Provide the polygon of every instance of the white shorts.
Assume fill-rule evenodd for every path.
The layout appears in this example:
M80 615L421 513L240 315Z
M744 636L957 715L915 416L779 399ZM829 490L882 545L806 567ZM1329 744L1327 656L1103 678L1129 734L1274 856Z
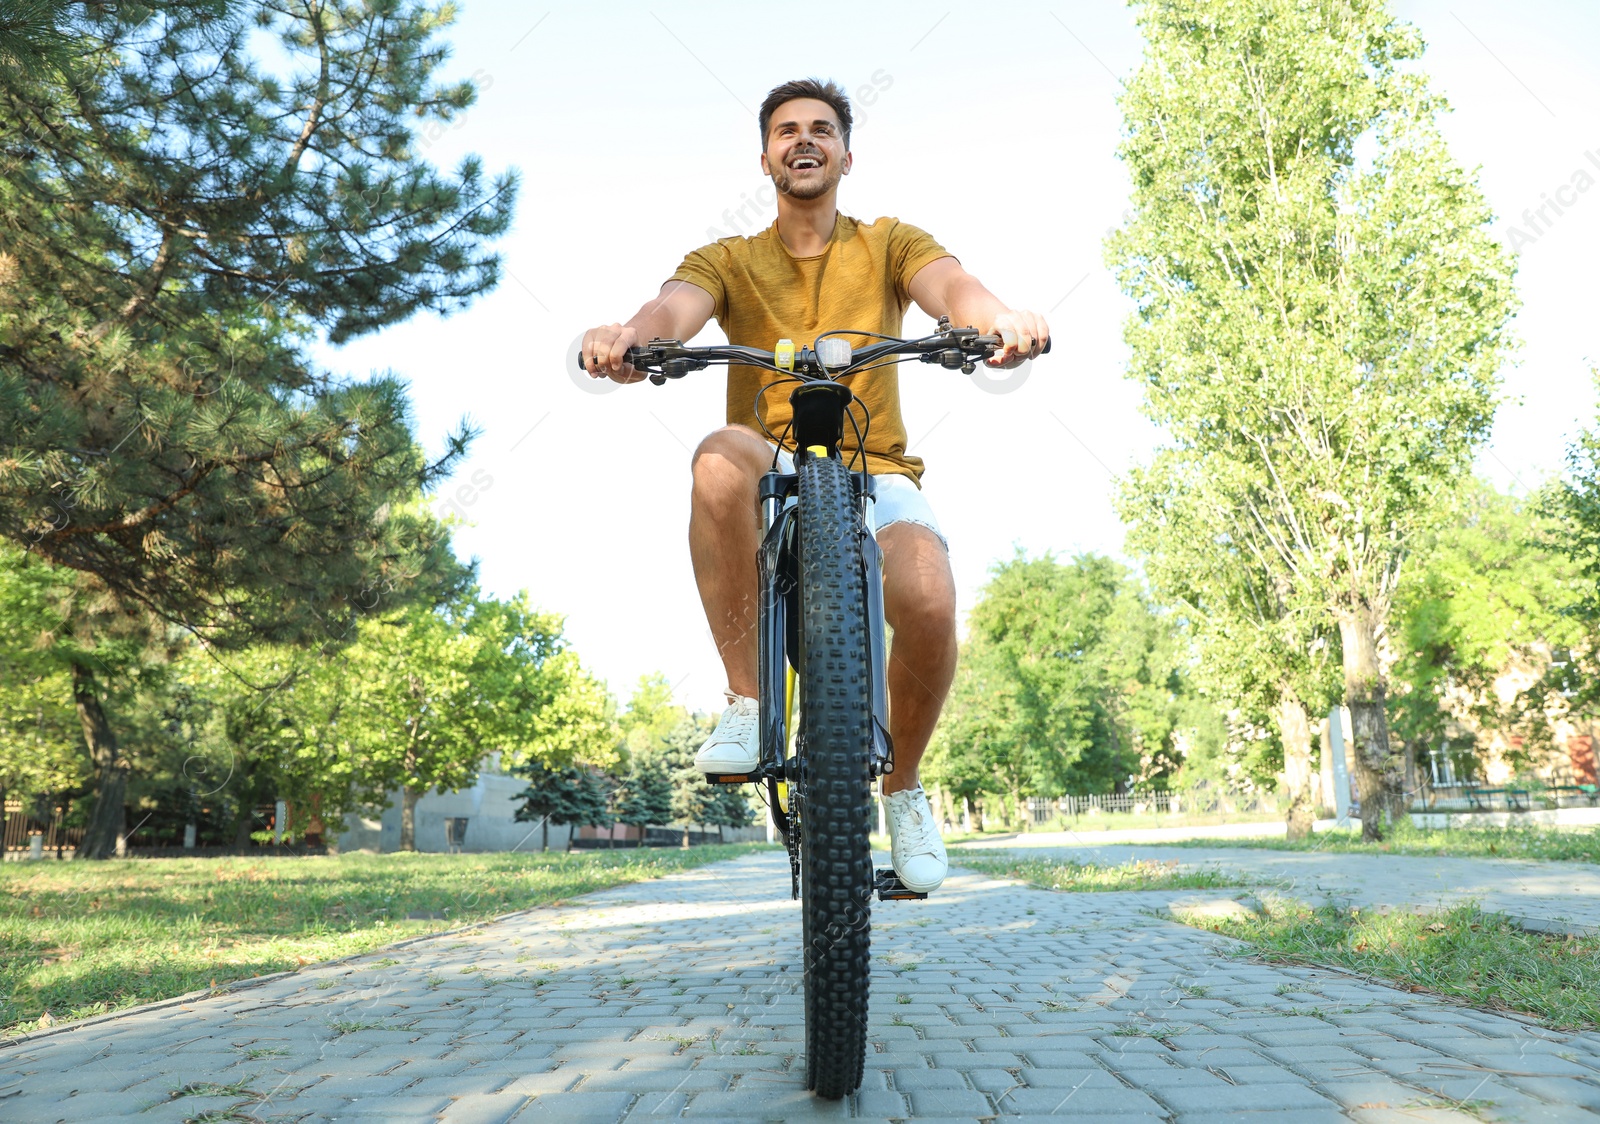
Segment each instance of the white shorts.
M875 533L894 523L910 523L927 528L935 534L948 552L949 544L942 532L925 494L911 478L897 473L874 474L875 500L868 507L870 524ZM794 473L793 455L768 443L777 452L780 469L786 473Z

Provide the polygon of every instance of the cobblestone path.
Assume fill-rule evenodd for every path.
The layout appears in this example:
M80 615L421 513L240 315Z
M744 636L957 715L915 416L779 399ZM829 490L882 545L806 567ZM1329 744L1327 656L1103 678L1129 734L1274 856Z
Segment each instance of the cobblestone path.
M1509 914L1528 928L1586 935L1600 932L1600 865L1563 861L1279 851L1239 848L1164 847L1153 844L1101 845L1092 842L1093 836L1054 833L960 846L952 852L958 862L960 849L986 854L1000 849L1012 855L1071 859L1115 866L1137 859L1222 868L1285 884L1285 892L1304 900L1338 899L1358 905L1423 908L1477 901L1484 909Z
M1055 1116L1085 1120L1202 1122L1268 1118L1306 1124L1333 1121L1600 1120L1600 1034L1563 1034L1327 971L1268 967L1228 956L1229 941L1152 915L1178 893L1059 894L958 870L929 902L881 904L875 919L870 1045L864 1089L844 1102L817 1102L804 1089L797 915L782 854L764 853L518 915L494 924L260 982L250 988L130 1012L0 1048L0 1120L170 1124L185 1120L642 1121L676 1117L752 1121L840 1118L965 1122Z

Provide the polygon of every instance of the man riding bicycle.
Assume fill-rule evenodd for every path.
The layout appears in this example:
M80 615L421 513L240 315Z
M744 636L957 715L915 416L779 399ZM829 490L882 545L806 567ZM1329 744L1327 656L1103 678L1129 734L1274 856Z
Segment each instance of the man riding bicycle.
M890 217L864 224L837 211L837 186L852 166L850 101L838 84L808 79L784 83L770 92L760 108L761 167L777 189L777 219L756 237L727 237L690 253L659 294L628 321L588 330L581 350L590 376L631 383L646 377L626 361L627 350L655 338L691 340L714 315L731 343L770 349L781 338L806 347L820 333L844 327L899 337L906 308L913 301L929 316L1001 336L1005 346L988 363L1008 369L1040 354L1050 337L1039 314L1007 308L926 232ZM864 452L844 438L843 456L863 452L866 469L876 478L875 529L882 556L884 615L894 634L887 675L894 769L881 778L895 872L907 889L926 893L943 883L947 857L917 771L952 682L956 664L956 597L946 543L921 486L922 460L909 454L895 366L888 365L842 379L871 415ZM792 411L784 394L762 394L774 375L753 366L729 367L725 426L708 435L694 452L689 539L696 582L727 677L728 708L696 757L696 767L709 774L747 774L759 761L757 702L758 481L777 455L783 472L793 472L793 443L780 449L762 434L783 435Z

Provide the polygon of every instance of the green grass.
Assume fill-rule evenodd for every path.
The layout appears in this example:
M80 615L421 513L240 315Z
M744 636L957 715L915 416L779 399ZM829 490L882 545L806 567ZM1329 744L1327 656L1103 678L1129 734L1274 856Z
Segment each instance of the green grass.
M1072 817L1058 816L1042 825L1029 825L1025 831L1016 825L995 821L993 826L983 831L965 832L955 829L942 837L947 844L985 841L1016 835L1025 841L1028 834L1069 831L1081 834L1091 834L1107 831L1206 827L1230 824L1283 822L1283 815L1268 812L1256 813L1128 813L1111 812L1093 815L1085 814Z
M335 857L118 860L94 863L7 863L0 867L0 1033L6 1036L248 978L369 951L396 941L638 880L653 878L761 849L765 843L692 848L484 855L356 854ZM407 922L412 911L439 918ZM360 970L386 971L377 963Z
M1508 918L1466 906L1429 914L1381 914L1327 907L1313 910L1298 903L1278 901L1260 918L1195 921L1197 926L1248 942L1241 954L1281 963L1327 966L1390 982L1406 989L1451 997L1481 1009L1512 1011L1534 1016L1559 1029L1594 1029L1600 1025L1600 937L1579 938L1528 932L1516 927Z
M1162 846L1201 848L1227 847L1231 848L1348 853L1385 853L1405 855L1534 859L1600 863L1600 831L1592 829L1561 830L1519 827L1485 827L1442 829L1416 828L1407 822L1390 827L1382 844L1361 843L1359 829L1321 832L1304 841L1289 842L1285 837L1203 838L1163 841Z
M1256 884L1236 874L1209 869L1179 870L1175 862L1134 861L1117 866L1098 865L1067 860L1043 859L970 858L964 854L957 860L959 864L985 873L1018 879L1048 889L1072 891L1105 891L1207 889Z

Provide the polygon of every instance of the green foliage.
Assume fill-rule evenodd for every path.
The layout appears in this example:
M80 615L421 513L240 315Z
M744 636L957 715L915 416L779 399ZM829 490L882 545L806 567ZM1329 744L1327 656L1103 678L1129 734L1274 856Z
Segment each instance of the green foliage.
M988 791L1012 797L1105 791L1136 779L1160 787L1182 766L1183 720L1197 717L1183 677L1181 647L1171 619L1155 611L1131 573L1108 558L1085 554L1064 565L1049 555L1031 560L1020 553L996 568L969 620L969 635L946 710L924 766L929 780L962 799Z
M1493 689L1495 679L1520 662L1537 669L1547 665L1551 650L1581 648L1585 631L1579 618L1567 612L1578 582L1577 564L1559 550L1557 527L1532 502L1500 493L1485 481L1469 477L1462 482L1450 522L1419 539L1407 579L1396 594L1395 662L1392 674L1398 688L1389 698L1393 728L1412 745L1420 763L1426 761L1429 748L1447 747L1464 765L1471 757L1475 728L1511 733L1519 724L1548 741L1541 694L1531 716L1518 715L1518 704L1503 705Z
M293 80L264 75L245 47L258 30L242 8L174 1L168 4L92 6L76 24L82 42L71 79L0 82L0 104L19 130L0 192L0 216L10 231L0 268L0 532L54 563L92 575L127 606L149 611L227 644L340 634L380 588L385 596L417 577L418 563L438 555L438 535L394 506L434 479L464 448L466 433L453 436L443 461L429 466L413 438L403 385L388 375L359 384L315 371L304 356L304 338L318 324L340 337L394 322L423 307L446 312L494 283L496 259L476 248L509 223L510 182L490 201L473 165L443 178L408 148L413 126L455 113L471 100L468 87L435 88L440 20L417 4L288 8L258 3L262 31L279 36Z
M1548 706L1577 718L1593 719L1600 711L1600 428L1586 427L1567 451L1565 475L1548 483L1536 500L1538 515L1546 521L1540 547L1565 559L1566 593L1559 601L1564 627L1550 636L1553 643L1566 647L1565 659L1554 663L1525 699L1527 709L1537 714ZM1600 367L1591 371L1600 386ZM1535 724L1529 732L1537 736L1540 728Z
M1196 607L1226 617L1213 631L1207 663L1239 659L1250 669L1234 687L1242 695L1292 688L1321 633L1337 624L1365 791L1394 782L1382 707L1384 676L1375 656L1406 551L1444 516L1449 496L1492 424L1499 367L1510 347L1513 259L1488 230L1492 216L1472 177L1450 158L1438 124L1447 107L1412 65L1424 48L1414 29L1392 18L1382 0L1180 0L1140 7L1146 59L1120 99L1126 130L1120 153L1133 178L1133 216L1107 242L1107 257L1138 309L1127 326L1131 376L1145 387L1144 412L1170 434L1171 444L1131 487L1145 522L1193 544L1182 556L1219 547L1223 554Z
M81 749L82 732L72 706L71 676L66 664L54 656L49 640L50 608L53 592L48 567L13 550L0 547L0 786L10 798L29 797L75 789L89 778Z
M73 38L68 27L73 0L10 0L0 12L0 80L40 80L71 69L73 56Z
M347 812L382 807L396 787L418 795L431 789L455 790L473 784L485 759L496 752L508 768L526 760L610 762L616 737L605 693L566 645L559 616L532 610L525 595L502 601L471 592L435 608L416 605L361 620L349 643L325 653L269 644L220 655L192 645L123 722L161 750L132 787L136 799L173 806L193 799L195 818L204 827L210 817L237 823L253 808L284 798L292 809L288 829L298 837L316 815L331 834Z
M545 821L559 825L608 826L614 822L609 805L609 787L604 778L593 769L577 765L551 766L539 761L531 761L515 769L516 774L529 777L529 786L514 798L523 802L514 815L517 820L527 822Z
M486 186L476 159L443 176L413 150L413 129L457 115L473 101L470 83L439 86L432 77L447 52L436 39L454 10L411 1L301 5L168 0L158 4L10 5L0 31L0 110L10 125L0 149L0 225L8 232L0 259L0 537L75 575L75 611L56 633L95 657L70 660L99 792L84 854L105 856L118 830L128 765L104 706L107 631L145 632L158 644L169 624L203 637L214 651L264 643L343 643L374 605L444 597L458 572L437 524L407 505L460 457L470 434L450 436L442 459L430 465L414 437L403 384L388 374L361 383L316 370L305 352L309 335L323 329L335 343L427 310L449 312L495 284L499 262L483 245L509 226L515 177ZM281 74L253 59L249 49L264 34ZM51 66L46 55L70 35L71 66Z
M614 816L617 822L641 828L669 823L672 819L673 783L666 763L658 752L646 752L632 755L627 772L621 778L615 794Z

